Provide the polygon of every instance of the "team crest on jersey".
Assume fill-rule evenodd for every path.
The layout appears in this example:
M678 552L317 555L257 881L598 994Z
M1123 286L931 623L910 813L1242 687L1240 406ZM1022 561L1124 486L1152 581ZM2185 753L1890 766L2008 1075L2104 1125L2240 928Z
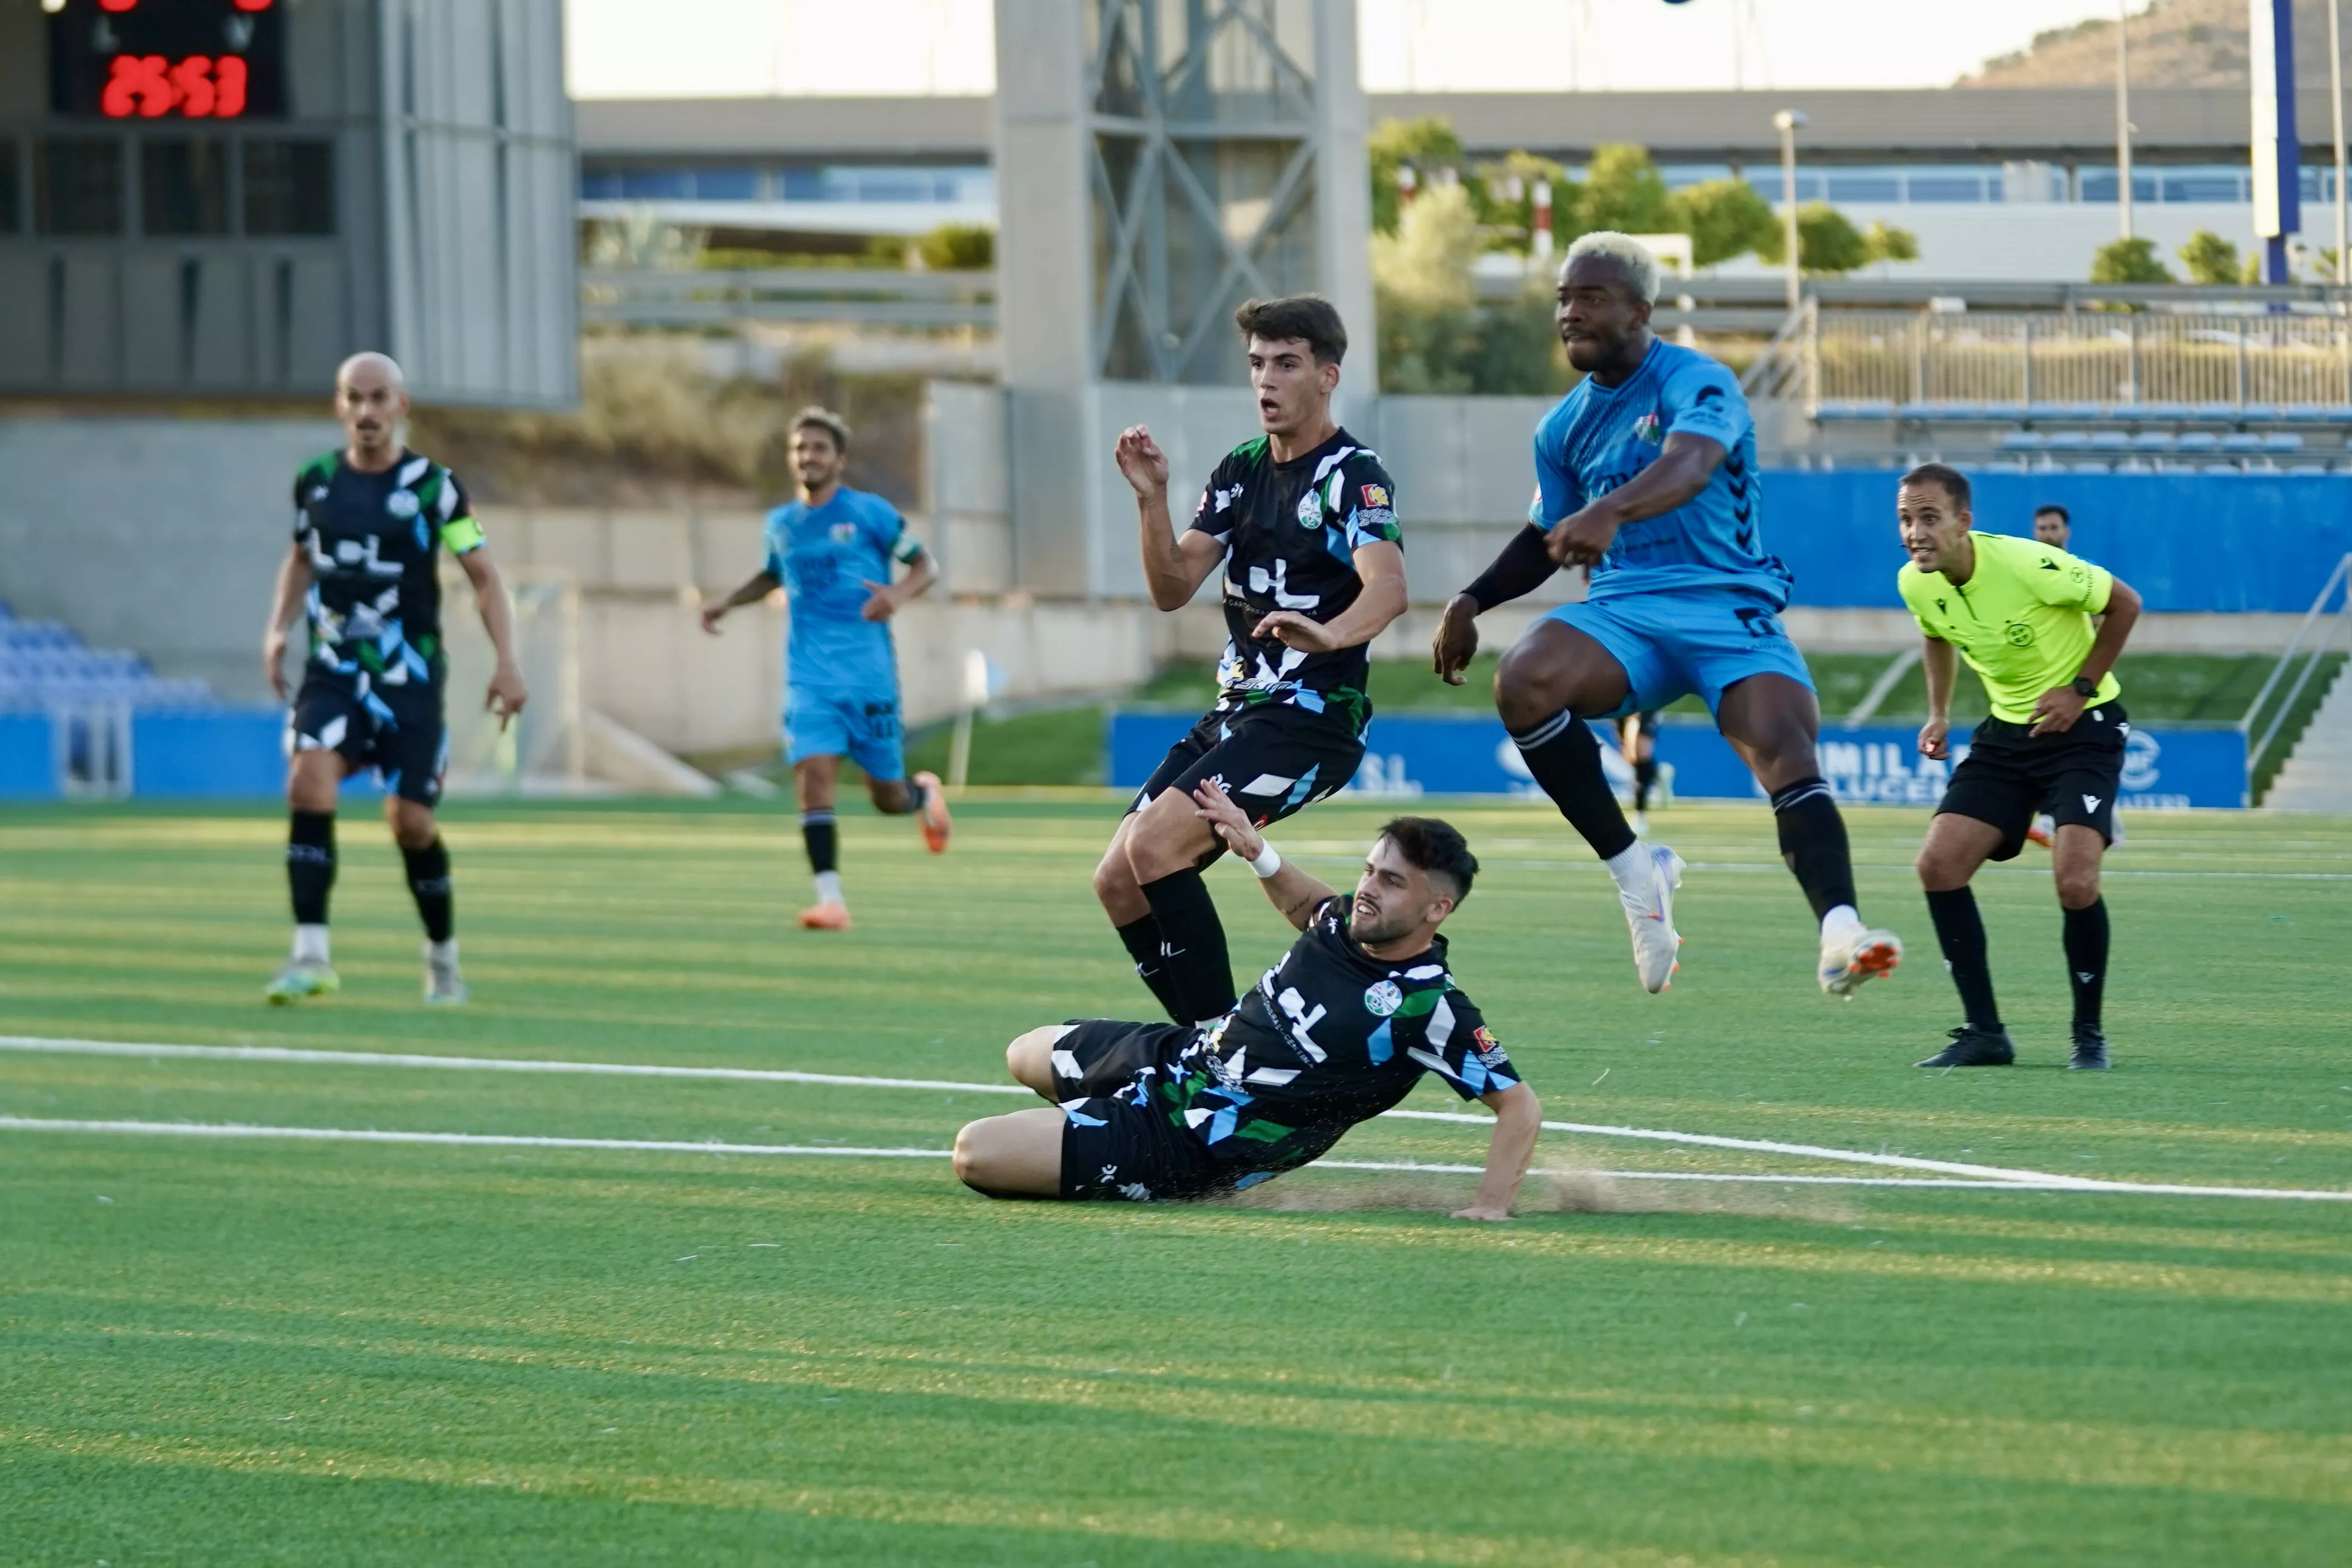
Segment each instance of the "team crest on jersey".
M391 492L385 502L387 511L395 518L404 521L415 518L420 510L420 501L414 492L401 488Z
M1648 444L1656 445L1662 443L1661 423L1657 415L1654 412L1644 415L1633 424L1632 434L1635 439Z
M1364 994L1364 1005L1374 1016L1385 1018L1394 1014L1402 1004L1402 989L1392 981L1383 979L1366 988Z
M1300 498L1297 510L1297 520L1303 528L1319 528L1322 524L1322 505L1319 491L1312 486Z
M856 535L856 526L854 522L844 521L832 524L829 530L829 535L834 543L847 544L855 542Z

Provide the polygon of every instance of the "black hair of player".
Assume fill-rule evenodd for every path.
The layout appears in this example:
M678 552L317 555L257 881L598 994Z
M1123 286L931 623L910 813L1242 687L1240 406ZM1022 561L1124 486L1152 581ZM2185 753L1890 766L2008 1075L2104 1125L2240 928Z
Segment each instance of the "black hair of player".
M2064 526L2071 528L2071 516L2067 509L2063 505L2055 503L2044 503L2035 508L2032 516L2037 520L2045 515L2055 515Z
M1937 461L1918 465L1902 476L1898 488L1906 488L1927 484L1938 485L1947 492L1957 513L1972 510L1972 488L1967 477L1951 466Z
M794 415L789 427L789 434L797 435L803 428L818 428L826 432L834 443L837 453L846 456L849 445L849 428L843 417L830 410L817 405L811 405L803 408Z
M1248 300L1235 311L1234 321L1245 342L1253 338L1274 342L1305 341L1318 363L1337 364L1342 362L1349 342L1341 315L1329 300L1314 293L1263 300Z
M1381 829L1379 837L1391 844L1407 862L1434 878L1445 878L1455 887L1454 900L1457 906L1468 896L1480 865L1460 832L1442 819L1401 816L1389 821Z

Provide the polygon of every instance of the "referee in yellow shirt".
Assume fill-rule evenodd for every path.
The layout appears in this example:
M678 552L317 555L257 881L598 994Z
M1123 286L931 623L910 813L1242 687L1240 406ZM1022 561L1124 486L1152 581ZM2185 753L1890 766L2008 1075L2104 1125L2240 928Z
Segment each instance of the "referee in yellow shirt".
M2033 540L1971 531L1971 486L1957 469L1930 462L1901 479L1896 503L1902 540L1911 560L1898 574L1898 589L1922 631L1930 716L1917 741L1925 757L1946 758L1956 650L1983 679L1992 713L1978 726L1939 805L1916 863L1937 935L1965 1009L1966 1022L1923 1068L2010 1066L2015 1055L1994 1001L1983 925L1969 882L1985 859L2009 860L2019 853L2037 811L2054 818L2053 864L2073 998L2071 1068L2102 1070L2109 1065L2101 1014L2110 931L2100 887L2100 858L2116 835L2115 812L2129 728L2112 668L2141 611L2137 593L2102 568Z

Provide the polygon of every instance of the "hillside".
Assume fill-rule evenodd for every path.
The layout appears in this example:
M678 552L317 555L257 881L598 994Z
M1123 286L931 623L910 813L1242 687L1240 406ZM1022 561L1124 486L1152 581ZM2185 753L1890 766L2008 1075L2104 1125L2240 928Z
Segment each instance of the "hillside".
M2243 85L2247 81L2248 10L2246 0L2160 0L2126 23L2133 85L2218 87ZM1992 58L1955 84L1961 87L2021 87L2108 86L2114 82L2116 61L2114 21L2099 17L2038 34L2027 49ZM2295 0L2294 19L2299 79L2310 87L2326 85L2327 0Z

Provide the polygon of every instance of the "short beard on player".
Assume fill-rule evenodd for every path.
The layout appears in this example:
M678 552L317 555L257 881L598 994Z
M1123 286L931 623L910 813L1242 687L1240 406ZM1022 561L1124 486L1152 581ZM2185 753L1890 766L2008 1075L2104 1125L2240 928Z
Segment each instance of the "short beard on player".
M1413 931L1421 922L1421 910L1402 908L1385 909L1360 890L1351 898L1349 934L1359 945L1377 945L1395 942Z

